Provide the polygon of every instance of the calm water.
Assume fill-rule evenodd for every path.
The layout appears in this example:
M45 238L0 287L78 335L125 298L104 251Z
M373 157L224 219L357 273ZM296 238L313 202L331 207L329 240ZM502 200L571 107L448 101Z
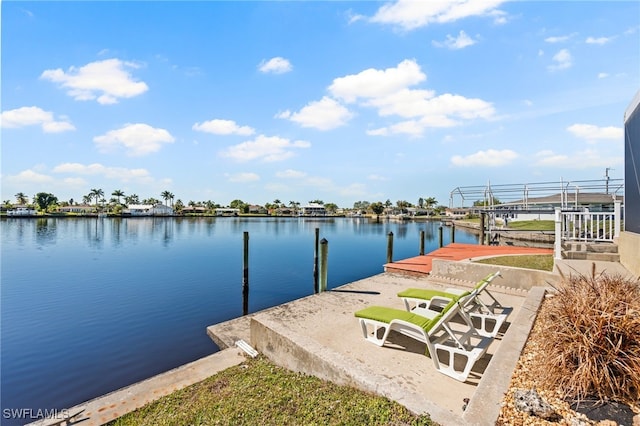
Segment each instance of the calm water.
M439 222L370 222L365 219L196 218L51 219L3 219L0 223L1 250L1 380L2 424L22 424L6 417L6 409L43 409L66 408L215 352L217 348L206 334L205 327L243 315L242 288L243 231L249 231L249 311L253 312L312 294L315 228L320 228L320 237L329 240L328 287L332 288L382 272L386 257L387 233L394 232L394 260L418 255L420 230L426 231L426 252L437 249ZM457 229L456 242L476 243L478 237ZM451 241L449 229L444 230L444 243Z

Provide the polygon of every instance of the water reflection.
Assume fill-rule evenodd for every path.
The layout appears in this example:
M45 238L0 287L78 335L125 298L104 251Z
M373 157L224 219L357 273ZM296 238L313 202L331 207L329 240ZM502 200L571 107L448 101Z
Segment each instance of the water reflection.
M328 290L379 273L386 260L387 233L394 232L394 260L419 255L420 230L425 230L427 252L435 250L438 222L377 222L364 219L246 218L67 218L1 219L0 224L2 298L0 312L3 329L0 347L2 351L2 405L14 407L68 407L209 354L216 350L205 331L207 326L313 294L313 261L315 230L329 241ZM245 303L242 290L243 268L243 234L249 232L249 293ZM475 236L464 237L462 232L455 237L460 242L474 242ZM24 274L37 264L39 280L32 274ZM445 232L444 245L449 242L449 233Z

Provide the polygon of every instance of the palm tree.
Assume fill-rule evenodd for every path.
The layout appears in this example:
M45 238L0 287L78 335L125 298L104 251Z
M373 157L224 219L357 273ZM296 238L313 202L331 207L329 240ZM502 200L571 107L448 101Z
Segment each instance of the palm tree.
M165 203L167 203L167 200L173 200L174 196L175 195L168 191L164 191L161 193L161 197L165 200Z
M98 204L99 200L103 198L104 194L104 191L101 189L91 189L90 193L89 194L90 197L95 199L96 206L96 210L98 210Z
M127 205L132 204L139 204L139 198L137 194L133 194L129 196L126 196L125 198L125 202Z
M112 194L110 195L117 197L117 203L120 204L120 197L122 197L125 195L123 191L121 190L114 190Z
M425 203L427 209L430 210L438 203L434 197L429 197L424 200L424 204Z
M16 199L18 204L23 205L27 204L28 202L28 198L24 193L20 192L16 194L15 195Z
M295 216L296 215L297 216L299 205L300 207L300 203L295 201L290 201L289 204L292 208Z

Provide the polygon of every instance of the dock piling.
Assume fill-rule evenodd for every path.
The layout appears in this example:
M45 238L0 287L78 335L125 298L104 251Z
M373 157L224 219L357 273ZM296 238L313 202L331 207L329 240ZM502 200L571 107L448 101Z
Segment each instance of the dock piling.
M242 285L243 301L243 315L248 315L248 305L249 283L249 232L244 230L243 237L243 281Z
M319 268L319 292L323 292L327 290L327 279L328 275L327 271L328 263L328 242L324 237L320 242L320 248L319 252L320 257Z
M439 246L441 249L443 246L443 226L439 226L438 230Z
M319 228L315 228L314 256L313 276L314 286L314 293L319 293L318 268L318 261L319 239Z
M420 255L424 255L425 251L425 232L426 231L422 230L420 232L420 249L419 253Z
M385 263L392 263L393 261L393 233L391 230L388 234L387 239L387 262Z

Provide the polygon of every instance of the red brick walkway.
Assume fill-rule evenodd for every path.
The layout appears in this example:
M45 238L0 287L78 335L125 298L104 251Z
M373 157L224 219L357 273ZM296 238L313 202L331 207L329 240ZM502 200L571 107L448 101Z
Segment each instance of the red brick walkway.
M462 260L479 257L511 255L522 254L553 254L553 249L510 246L494 246L458 243L452 243L427 254L397 261L383 265L385 272L404 272L422 274L430 274L432 267L432 259Z

